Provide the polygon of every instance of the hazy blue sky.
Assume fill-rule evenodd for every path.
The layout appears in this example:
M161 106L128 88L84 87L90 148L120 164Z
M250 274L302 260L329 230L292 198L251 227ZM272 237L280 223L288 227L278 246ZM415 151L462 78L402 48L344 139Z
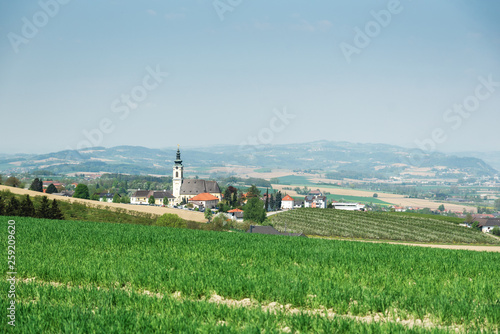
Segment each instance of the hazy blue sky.
M2 136L0 152L47 152L86 146L85 131L90 132L95 143L103 146L136 145L158 148L180 144L186 146L218 144L273 144L326 140L385 143L416 147L418 141L431 139L438 151L471 150L482 151L500 149L500 84L500 41L500 1L417 1L401 0L398 6L392 1L263 1L259 0L181 1L68 1L35 1L3 1L0 6L0 103ZM273 110L284 110L296 117L279 119ZM466 102L470 112L447 109ZM169 73L156 75L156 80L149 74L156 71ZM351 50L358 52L345 57L345 50Z

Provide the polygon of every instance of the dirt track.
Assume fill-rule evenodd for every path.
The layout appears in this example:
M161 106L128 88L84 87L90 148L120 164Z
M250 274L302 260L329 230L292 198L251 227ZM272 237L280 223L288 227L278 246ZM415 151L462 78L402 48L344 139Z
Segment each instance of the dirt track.
M117 203L110 203L81 199L73 198L42 193L28 190L0 185L0 190L8 190L13 193L17 194L35 196L42 196L44 195L51 199L55 199L63 201L83 203L89 206L112 210L123 209L131 211L162 215L166 213L173 213L184 219L199 222L206 222L206 220L203 213L193 211L169 208L164 207L141 205L136 205Z

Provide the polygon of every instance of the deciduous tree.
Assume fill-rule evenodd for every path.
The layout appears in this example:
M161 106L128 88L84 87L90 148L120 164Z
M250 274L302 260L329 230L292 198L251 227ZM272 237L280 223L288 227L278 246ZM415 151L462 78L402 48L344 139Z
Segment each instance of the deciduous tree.
M155 225L159 226L163 226L181 228L185 228L187 225L185 221L177 215L173 214L168 214L168 213L161 216L156 220Z
M119 194L117 193L115 193L112 200L114 204L115 203L119 203L121 202L121 198Z
M5 181L5 185L8 186L15 187L19 187L20 183L21 184L20 180L13 176L11 176Z
M73 196L75 198L88 199L90 198L89 194L89 190L87 186L88 185L82 184L80 182L75 189L75 192Z
M256 223L260 223L264 221L266 217L266 213L264 209L264 202L257 197L253 197L249 199L248 200L246 205L245 205L243 209L244 213L244 220L247 221L251 221Z
M210 224L211 217L212 219L213 214L211 210L211 209L206 208L204 215L205 217L208 221Z
M155 198L152 194L148 199L148 203L151 205L154 205L155 203Z

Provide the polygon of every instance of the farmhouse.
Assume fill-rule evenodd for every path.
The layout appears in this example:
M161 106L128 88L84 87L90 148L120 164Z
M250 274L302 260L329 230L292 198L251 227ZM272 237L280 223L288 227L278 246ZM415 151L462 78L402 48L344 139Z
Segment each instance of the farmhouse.
M179 205L182 201L186 202L198 195L207 193L214 197L216 197L218 201L221 200L222 196L220 189L216 181L211 181L199 179L184 179L183 174L183 167L179 148L178 148L173 168L173 189L174 203Z
M99 196L99 201L104 202L112 203L114 195L113 193L106 192L108 193L100 193ZM121 197L120 195L117 196Z
M211 209L217 206L218 202L219 202L219 198L216 197L209 193L201 193L189 199L189 203L191 203L196 206L200 208L203 207L207 209Z
M243 221L243 210L237 208L235 209L229 210L226 215L230 219L234 221Z
M282 199L281 204L281 209L293 209L294 205L294 200L291 196L287 195Z
M478 222L478 226L480 227L481 231L485 233L490 232L492 231L495 226L496 226L500 227L500 218L480 218L473 220L477 222Z
M153 196L155 200L155 205L164 205L164 198L168 198L168 204L173 203L174 197L169 191L163 190L165 191L143 190L137 190L130 198L130 204L149 204L149 197Z
M314 208L326 208L327 206L327 200L326 196L315 196L309 195L305 197L304 202L304 207L309 208L307 207Z

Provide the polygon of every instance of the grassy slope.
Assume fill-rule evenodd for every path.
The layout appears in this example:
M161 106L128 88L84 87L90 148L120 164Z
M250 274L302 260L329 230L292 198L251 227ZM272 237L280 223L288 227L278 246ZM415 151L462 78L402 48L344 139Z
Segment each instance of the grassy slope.
M16 218L17 273L19 278L35 277L41 281L94 287L93 293L59 292L49 287L49 291L39 284L19 287L18 299L22 302L24 323L33 328L47 316L46 331L59 329L62 323L75 326L74 320L96 325L125 327L134 323L147 326L142 313L131 310L146 310L155 320L151 326L157 326L169 320L161 314L171 314L177 322L197 320L198 326L212 326L216 320L224 320L237 328L256 322L252 318L259 316L266 320L264 313L241 313L235 321L235 315L221 316L220 307L203 305L200 315L190 313L179 304L171 306L172 300L165 300L163 306L145 298L129 297L114 288L128 285L133 292L147 290L164 294L180 291L184 297L198 298L216 293L227 298L253 298L262 303L277 302L304 308L332 308L335 313L359 315L398 310L398 318L428 317L437 324L453 324L494 328L500 325L500 292L494 279L500 275L499 267L491 264L500 262L500 254L418 248L395 245L362 243L237 233L223 233L133 225L41 220L30 218ZM269 319L268 326L288 326L295 330L312 319ZM111 293L95 291L96 286L109 288ZM6 230L7 219L1 221L0 228ZM2 238L2 247L6 249L6 238ZM315 331L312 326L305 331Z
M290 230L311 235L332 236L355 238L425 242L498 244L498 240L478 231L459 226L453 222L412 215L392 213L346 211L342 210L305 208L285 212L271 216L271 222L278 230L284 230L285 226Z
M152 225L156 219L157 215L140 212L131 211L123 209L118 209L115 211L107 210L103 208L93 207L77 202L68 202L60 199L56 199L59 207L63 214L65 219L70 220L93 221L97 222L118 223L138 224L145 225ZM0 196L4 199L4 203L7 203L10 199L10 197L15 196L20 202L26 197L24 196L4 191L0 191ZM43 194L39 196L30 196L35 208L39 208Z

